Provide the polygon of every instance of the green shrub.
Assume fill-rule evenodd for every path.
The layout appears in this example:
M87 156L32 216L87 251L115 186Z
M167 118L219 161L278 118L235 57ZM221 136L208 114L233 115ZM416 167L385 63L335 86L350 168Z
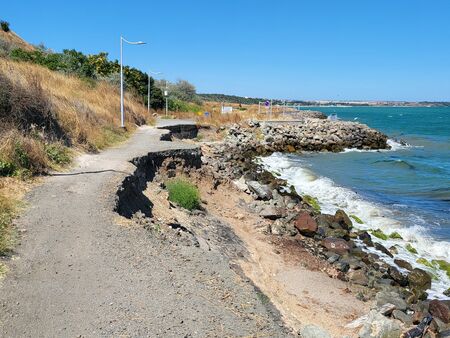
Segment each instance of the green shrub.
M64 165L70 163L71 159L69 149L61 144L59 143L51 143L53 144L46 145L45 148L46 153L51 162L52 162L59 165Z
M181 179L175 179L167 182L166 187L169 193L169 200L176 203L182 207L189 210L197 209L200 205L200 196L197 187L193 184L185 180Z
M16 168L14 164L6 161L1 161L0 159L0 176L4 176L2 177L9 176L13 176L17 168Z
M9 23L5 21L0 21L0 25L1 29L5 32L9 32L10 30Z

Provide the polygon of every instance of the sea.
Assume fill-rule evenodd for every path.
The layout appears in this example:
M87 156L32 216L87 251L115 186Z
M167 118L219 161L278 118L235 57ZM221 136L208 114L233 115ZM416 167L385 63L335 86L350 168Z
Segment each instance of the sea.
M388 135L391 150L373 151L365 151L354 149L347 149L339 153L303 153L299 155L276 153L261 159L264 166L292 184L300 194L307 194L317 198L323 213L333 213L338 209L343 209L349 214L355 215L362 220L363 224L354 223L358 228L370 230L380 229L387 235L397 231L403 239L376 240L387 247L396 246L399 254L394 257L407 260L414 266L429 271L433 278L432 287L429 293L432 298L450 299L442 294L450 287L450 277L434 260L440 260L450 263L450 107L306 107L303 109L320 111L327 115L336 114L341 119L365 124ZM393 260L389 256L381 255L384 260L392 264Z

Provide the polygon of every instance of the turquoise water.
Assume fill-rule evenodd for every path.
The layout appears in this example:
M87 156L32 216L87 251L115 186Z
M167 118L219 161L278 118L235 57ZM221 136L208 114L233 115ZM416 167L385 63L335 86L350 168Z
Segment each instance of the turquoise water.
M398 250L396 257L409 261L413 266L428 270L438 278L434 280L430 293L433 297L446 298L442 293L450 286L450 277L436 267L429 268L420 263L419 257L429 260L442 259L450 263L450 108L358 107L315 107L306 109L318 110L327 114L336 113L340 119L364 123L387 134L393 149L386 151L361 151L350 149L340 153L304 153L300 155L284 154L277 153L261 159L266 168L274 172L294 186L299 193L317 197L323 212L332 214L338 209L344 209L347 213L357 215L364 223L354 225L363 229L380 229L387 234L398 232L404 239L391 239L380 242L387 247L396 246ZM413 254L407 250L407 245L412 245L418 252ZM382 258L393 265L393 260L387 256ZM402 145L398 142L401 138L407 145Z
M450 239L450 107L429 108L385 107L319 107L314 109L327 114L336 113L341 120L357 121L384 132L391 139L402 139L409 145L390 152L351 152L336 154L321 154L308 156L307 163L314 172L331 178L337 183L350 188L372 200L398 209L399 213L410 220L409 225L424 225L438 239Z

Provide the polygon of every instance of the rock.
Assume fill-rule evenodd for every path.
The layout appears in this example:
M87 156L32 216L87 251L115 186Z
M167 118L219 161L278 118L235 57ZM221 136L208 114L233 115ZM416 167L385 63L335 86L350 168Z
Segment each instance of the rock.
M388 270L389 275L391 276L393 280L397 282L400 286L406 286L408 285L408 281L406 276L401 273L400 273L398 269L392 266L390 266Z
M249 192L249 189L247 185L243 176L241 176L241 178L233 181L234 186L239 190L246 192Z
M447 324L450 323L450 311L448 307L442 302L438 300L432 300L429 305L429 311L431 315L438 318Z
M323 239L321 243L327 250L338 254L341 255L347 254L350 250L351 249L349 244L346 240L330 237Z
M375 298L376 300L377 306L382 306L385 304L389 303L395 305L397 310L406 310L407 306L407 305L406 301L402 299L398 293L391 291L381 291L376 294Z
M375 241L374 246L375 248L381 252L382 252L392 258L393 258L393 256L391 252L382 245L380 243L376 242Z
M367 286L369 281L366 275L362 269L359 270L348 272L348 278L352 283L360 285Z
M334 216L334 220L343 227L343 228L348 230L352 228L353 226L352 222L351 220L343 210L339 209L340 210L337 210Z
M431 287L431 278L429 274L425 271L421 269L417 268L414 268L408 275L408 281L410 285L411 289L423 292Z
M256 181L247 181L246 183L248 187L259 199L266 200L270 200L272 197L272 192L269 186L265 185L262 184Z
M397 338L401 337L402 329L399 321L389 319L376 311L372 309L369 313L368 317L363 326L359 332L359 338Z
M303 338L331 338L330 334L325 330L322 328L315 325L310 324L305 326L300 330L300 336Z
M337 261L332 265L334 265L336 269L342 272L346 273L349 269L350 267L348 263L343 261Z
M394 262L396 264L400 267L406 269L410 271L413 269L411 264L404 260L399 259L395 259Z
M283 216L281 210L271 205L265 205L259 213L260 216L264 218L269 218L267 219L275 220L282 217Z
M390 303L387 303L385 304L379 308L379 312L384 315L389 317L396 308L396 306Z
M368 246L373 247L373 244L372 239L370 235L367 231L362 231L362 232L358 234L358 237L362 242Z
M330 253L332 254L328 257L327 262L330 262L328 263L332 264L339 260L340 257L341 256L335 253Z
M448 297L450 297L450 288L447 289L447 290L443 292L444 295Z
M409 326L412 325L413 321L411 316L409 315L408 315L402 311L396 309L392 312L392 316L396 319L400 320L400 321Z
M294 221L294 225L301 234L307 236L313 236L316 234L318 227L316 221L312 218L308 212L300 212Z
M271 233L275 235L283 235L287 232L286 231L285 225L283 221L279 219L276 219L271 225Z

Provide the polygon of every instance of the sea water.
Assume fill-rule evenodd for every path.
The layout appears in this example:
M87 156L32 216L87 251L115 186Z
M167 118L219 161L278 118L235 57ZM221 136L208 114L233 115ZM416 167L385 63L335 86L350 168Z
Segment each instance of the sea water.
M333 213L340 208L360 218L364 224L354 224L363 229L380 229L388 235L394 231L399 233L404 239L377 240L388 248L395 245L400 253L394 257L408 260L413 266L428 270L433 276L433 283L430 295L437 298L449 298L442 295L450 286L450 278L445 272L437 267L426 266L418 259L425 258L429 263L433 260L444 260L450 263L450 107L310 107L305 109L317 110L327 114L336 113L340 119L364 123L387 134L392 149L388 151L363 151L348 149L340 153L309 153L298 155L276 153L262 160L265 166L293 184L299 193L317 197L324 213ZM411 252L406 249L408 243L416 250L417 254ZM392 258L382 255L383 260L393 263Z

